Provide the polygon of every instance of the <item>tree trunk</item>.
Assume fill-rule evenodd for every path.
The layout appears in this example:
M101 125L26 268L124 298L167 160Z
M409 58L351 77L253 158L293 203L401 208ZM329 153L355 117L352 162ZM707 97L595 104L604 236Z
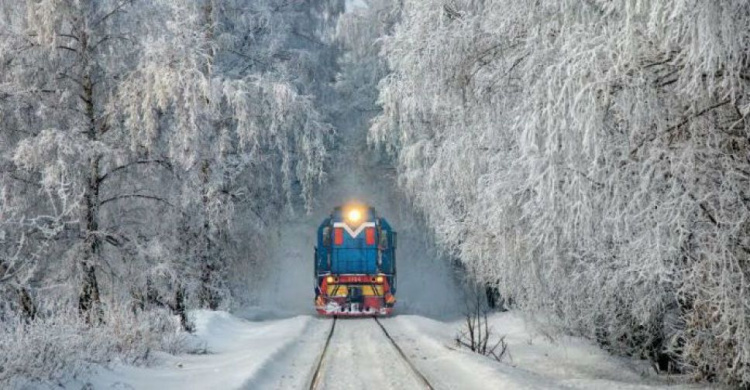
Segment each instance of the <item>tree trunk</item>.
M188 332L192 332L193 328L188 319L185 302L185 288L180 284L178 284L175 293L175 304L172 312L179 316L182 328Z
M37 310L36 306L33 301L26 288L21 287L16 289L18 294L19 304L24 319L27 323L32 321L36 318Z
M214 265L218 262L213 253L212 231L210 217L210 198L209 194L211 177L211 159L204 155L201 168L202 196L203 222L203 230L204 246L201 261L201 288L199 294L200 306L213 310L217 310L220 304L220 298L216 292L214 280L218 268ZM205 26L206 42L211 43L214 39L214 0L207 0L204 4L204 20ZM209 55L203 71L206 78L210 81L211 77L211 67L215 54L212 45L209 49ZM218 127L212 120L209 124L210 129L215 131ZM206 96L206 100L207 104L211 104L210 96Z
M215 291L213 280L216 269L213 257L213 244L211 234L211 227L209 207L210 161L206 158L203 162L201 171L202 179L202 187L203 232L204 245L201 257L201 289L199 294L199 298L201 306L213 310L219 309L220 299Z
M497 286L490 283L486 283L485 286L485 292L487 303L490 309L497 309L501 311L505 311L506 310L503 299L501 295Z
M94 157L90 163L91 169L87 192L85 196L85 208L84 255L81 264L81 269L83 276L81 291L79 297L79 309L82 315L86 316L88 322L102 322L103 318L99 287L96 272L101 252L101 240L98 233L99 190L98 177L99 159Z
M89 168L86 192L84 198L84 218L85 224L83 233L84 241L84 251L83 258L80 264L83 278L79 299L79 310L89 323L103 323L103 311L101 305L100 292L96 272L101 252L101 239L99 235L100 179L100 156L92 156L89 161ZM82 86L83 92L81 97L85 107L85 113L88 124L87 134L90 141L96 141L99 135L96 123L93 84L90 74L86 73L83 78ZM88 48L86 35L81 38L82 53L87 53Z

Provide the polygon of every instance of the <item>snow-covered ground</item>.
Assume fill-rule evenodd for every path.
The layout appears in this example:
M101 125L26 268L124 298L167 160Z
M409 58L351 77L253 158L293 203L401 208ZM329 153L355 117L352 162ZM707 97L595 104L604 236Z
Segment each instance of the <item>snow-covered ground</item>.
M197 329L194 342L205 349L205 353L176 356L160 354L155 365L148 368L116 365L111 368L98 368L88 380L74 381L65 387L80 389L82 384L91 383L94 389L236 389L268 370L278 356L282 356L291 349L305 349L305 342L313 343L321 337L313 332L324 325L316 323L321 321L308 316L299 316L276 321L255 322L244 320L224 312L198 311L191 313ZM294 373L294 367L290 367L290 373Z
M490 320L497 334L507 336L509 355L501 362L457 348L452 340L461 325L461 320L439 321L416 315L398 315L381 321L405 353L436 389L538 389L561 388L610 389L686 388L675 381L653 375L646 363L613 357L586 341L574 338L565 338L553 342L537 332L514 312L493 315ZM197 327L196 340L205 344L206 354L176 356L160 355L156 365L147 369L120 365L96 369L90 378L69 382L67 388L80 388L88 382L96 389L302 389L308 387L331 325L331 320L310 315L303 315L259 321L243 319L225 312L196 311L192 313ZM374 321L365 318L339 320L324 362L320 389L396 389L419 388L419 382L402 361Z

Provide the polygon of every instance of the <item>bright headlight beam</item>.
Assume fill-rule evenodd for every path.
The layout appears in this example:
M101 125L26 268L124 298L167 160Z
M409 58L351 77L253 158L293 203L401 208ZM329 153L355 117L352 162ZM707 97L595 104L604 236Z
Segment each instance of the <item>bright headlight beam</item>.
M348 219L352 222L358 222L361 218L362 216L360 211L356 209L352 209L354 210L350 210L348 214Z

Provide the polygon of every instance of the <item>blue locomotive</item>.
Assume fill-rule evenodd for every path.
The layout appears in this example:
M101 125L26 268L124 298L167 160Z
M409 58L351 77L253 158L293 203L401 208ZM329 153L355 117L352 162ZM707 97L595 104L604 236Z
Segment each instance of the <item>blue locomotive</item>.
M378 216L374 208L360 204L348 204L334 209L330 216L321 223L317 232L317 245L315 249L315 308L321 315L358 316L387 315L391 313L395 304L396 280L396 258L397 234L384 218Z

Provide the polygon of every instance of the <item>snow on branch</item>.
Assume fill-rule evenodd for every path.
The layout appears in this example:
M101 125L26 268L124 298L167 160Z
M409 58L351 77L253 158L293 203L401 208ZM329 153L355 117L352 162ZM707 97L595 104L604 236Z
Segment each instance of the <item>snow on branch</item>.
M730 384L750 384L750 326L747 322L750 297L748 171L748 70L750 4L744 1L558 2L540 4L511 0L492 2L430 0L406 4L393 34L383 37L383 55L393 72L381 81L379 99L383 112L372 124L369 140L389 150L398 161L400 184L426 216L442 248L460 258L483 282L495 285L519 307L554 318L560 329L590 337L613 351L652 359L658 368L689 371L697 378L715 378Z

